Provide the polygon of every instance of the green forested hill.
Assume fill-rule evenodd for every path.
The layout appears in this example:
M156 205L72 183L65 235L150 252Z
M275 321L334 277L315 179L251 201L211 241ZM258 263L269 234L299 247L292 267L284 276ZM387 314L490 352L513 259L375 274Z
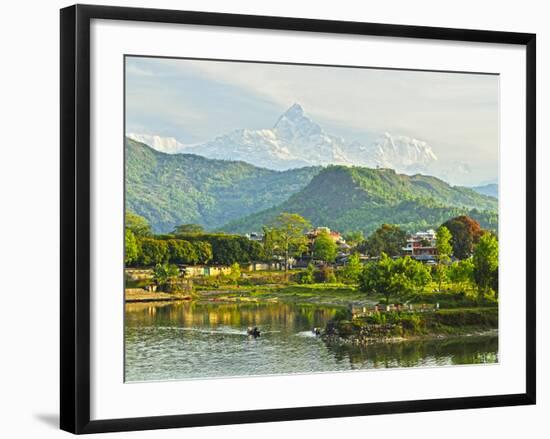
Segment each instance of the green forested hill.
M210 230L221 230L244 233L258 231L278 214L285 211L301 214L317 226L324 225L343 232L357 230L369 233L383 223L397 224L408 230L436 227L453 216L466 213L479 220L483 227L497 229L497 199L476 193L471 189L451 186L435 177L420 175L409 176L398 174L389 169L374 169L358 167L331 166L327 168L311 167L280 172L256 167L246 163L210 159L188 154L165 154L154 150L144 144L126 138L126 204L128 209L147 218L156 233L171 231L176 224L197 223Z
M497 200L491 197L481 195L468 188L454 187L434 177L419 175L410 176L398 174L390 169L376 169L353 167L331 166L320 171L307 186L279 205L226 224L222 229L231 232L245 232L261 230L261 226L270 222L281 212L297 213L308 219L316 226L326 226L343 232L357 230L369 233L384 223L396 224L410 231L438 226L449 218L462 214L467 214L477 219L484 228L497 229Z
M198 223L211 230L236 219L281 203L307 185L320 168L310 167L281 172L256 167L243 162L237 162L207 159L196 155L182 154L169 155L156 151L144 144L126 138L126 208L145 217L157 233L171 231L175 225L187 223Z

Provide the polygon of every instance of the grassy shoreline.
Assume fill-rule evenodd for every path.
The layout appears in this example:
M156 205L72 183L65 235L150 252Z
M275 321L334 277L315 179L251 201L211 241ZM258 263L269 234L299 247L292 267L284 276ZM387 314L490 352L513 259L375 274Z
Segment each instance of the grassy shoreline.
M146 302L155 302L178 301L189 301L193 299L192 295L186 294L171 293L159 292L152 292L144 290L138 292L137 289L125 289L125 303Z
M176 293L151 292L135 288L127 288L125 296L127 302L143 300L151 301L162 300L197 300L203 302L276 302L313 304L339 306L346 307L350 305L371 307L384 301L383 297L368 296L355 285L339 283L326 283L304 284L275 282L271 283L248 285L236 284L196 285L192 294L188 292ZM440 292L433 292L427 290L410 296L406 299L407 303L418 304L438 305L442 309L469 308L482 308L499 306L495 300L478 301L473 295L448 291ZM398 304L400 299L394 299Z
M278 302L298 304L309 304L328 305L338 307L344 307L352 303L367 305L376 304L376 300L365 298L365 295L352 286L341 284L327 286L323 284L317 285L261 285L253 287L226 286L222 289L207 289L197 291L197 300L204 301L249 302Z

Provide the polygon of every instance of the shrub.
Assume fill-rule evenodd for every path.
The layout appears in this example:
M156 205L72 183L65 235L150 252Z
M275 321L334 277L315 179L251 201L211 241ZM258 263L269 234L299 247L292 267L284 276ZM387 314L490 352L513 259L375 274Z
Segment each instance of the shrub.
M332 319L332 320L337 322L349 320L350 318L350 314L348 310L341 308L335 312L335 313Z
M315 269L312 263L308 264L307 269L296 274L296 280L301 284L310 284L314 283L315 279Z
M336 281L336 277L334 273L334 269L330 266L326 265L322 265L315 273L315 279L317 282L324 283L335 283Z

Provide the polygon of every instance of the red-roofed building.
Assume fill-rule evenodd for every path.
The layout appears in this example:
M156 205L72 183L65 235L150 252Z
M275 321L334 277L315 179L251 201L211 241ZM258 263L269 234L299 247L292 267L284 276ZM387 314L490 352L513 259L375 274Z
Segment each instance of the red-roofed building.
M432 230L417 232L408 237L406 246L402 248L403 255L410 256L414 259L423 260L433 260L437 254L436 241L436 232Z

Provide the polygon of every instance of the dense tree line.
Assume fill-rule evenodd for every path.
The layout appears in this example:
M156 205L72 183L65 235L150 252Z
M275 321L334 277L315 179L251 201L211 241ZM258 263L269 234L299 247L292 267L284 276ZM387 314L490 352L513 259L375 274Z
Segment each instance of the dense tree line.
M243 236L223 234L207 233L198 225L190 224L176 227L172 234L160 235L152 235L151 230L146 220L138 215L127 211L126 218L125 243L126 250L125 255L126 264L132 266L151 266L168 263L177 264L208 264L231 265L235 263L241 264L264 260L265 256L262 245Z
M215 264L224 265L231 265L235 263L241 264L265 260L265 256L262 245L258 241L253 241L244 236L223 234L196 234L185 236L186 239L193 243L203 242L209 244L212 250L212 257L211 262Z
M200 241L191 242L186 240L178 239L159 239L155 237L136 238L132 231L126 229L126 264L130 266L150 266L167 263L178 264L208 264L212 259L212 248L208 242Z
M240 236L230 235L200 235L190 236L185 239L170 237L166 235L142 238L136 238L131 231L126 230L126 261L127 265L150 266L161 263L188 264L206 264L231 265L235 263L243 264L265 259L262 247L259 243Z

